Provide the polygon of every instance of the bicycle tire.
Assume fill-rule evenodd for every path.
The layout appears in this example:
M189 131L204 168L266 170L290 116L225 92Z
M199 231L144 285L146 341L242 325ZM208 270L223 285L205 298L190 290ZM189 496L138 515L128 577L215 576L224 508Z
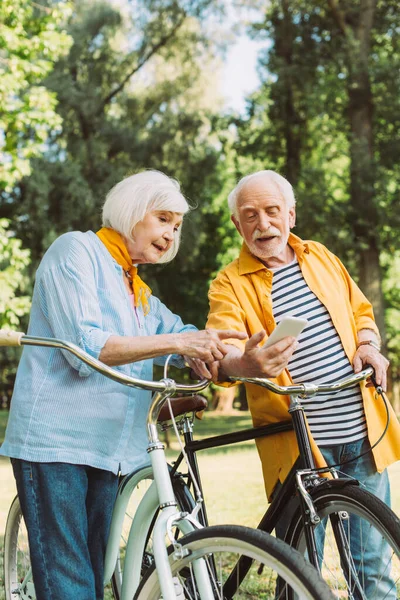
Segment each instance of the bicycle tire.
M317 541L317 549L323 577L328 583L336 598L350 597L356 600L391 600L400 598L400 521L393 511L379 499L368 491L353 484L343 485L340 480L324 484L310 492L317 512L322 522L316 527L315 532L327 522L326 538L324 547ZM292 520L285 538L285 542L305 554L304 524L300 509L298 509ZM350 543L352 548L358 547L358 551L353 552L351 562L347 558L345 549L341 542L337 543L333 531L335 514L339 516L346 538ZM370 556L379 556L379 566L375 571ZM354 527L362 525L359 536ZM328 518L329 522L323 520Z
M125 546L127 542L127 538L132 523L132 519L137 507L146 491L153 481L153 473L151 467L145 467L137 474L138 480L133 491L126 511L120 545L120 553L112 577L111 582L112 590L115 600L120 600L121 594L122 576L124 565L124 560ZM188 487L181 476L177 473L171 478L175 497L177 501L179 509L187 512L191 512L195 504L195 502ZM154 561L152 551L152 545L151 536L153 527L158 514L157 512L149 530L145 551L142 561L142 576Z
M8 514L5 531L4 542L4 578L5 600L31 600L35 598L34 586L32 576L30 573L30 559L28 537L21 510L18 496L16 496L12 503Z
M278 575L286 581L296 592L301 600L332 600L332 593L314 568L297 552L281 541L264 532L241 526L229 525L205 527L181 538L180 542L184 551L188 551L187 555L179 559L174 556L173 548L169 547L169 558L173 576L178 579L183 589L184 597L191 600L200 598L193 575L192 562L201 558L207 561L211 556L213 563L208 570L213 573L215 563L220 579L212 582L215 599L225 599L268 600L278 598L275 594L275 583ZM223 559L223 569L229 575L231 563L237 562L233 556L247 556L255 562L249 578L242 582L239 590L232 596L227 596L223 591L222 569L219 553L223 551L227 556L228 564ZM156 570L154 565L144 576L135 596L135 600L159 600L161 594ZM262 564L263 572L256 574L255 570L259 571Z

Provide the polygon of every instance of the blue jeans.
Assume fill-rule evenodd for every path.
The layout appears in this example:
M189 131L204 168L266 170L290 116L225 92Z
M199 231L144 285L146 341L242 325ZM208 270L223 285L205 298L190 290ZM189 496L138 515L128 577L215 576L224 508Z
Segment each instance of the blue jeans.
M376 574L382 572L382 565L387 565L390 560L391 551L387 544L383 543L379 534L375 529L369 531L368 524L353 515L350 520L350 547L356 569L358 569L362 559L364 577L363 586L366 598L378 597L387 600L396 600L396 591L392 580L387 573L391 569L386 569L386 575L381 575L378 582ZM372 453L368 451L366 455L350 463L337 468L341 477L350 477L359 480L365 488L390 506L390 486L387 471L377 473ZM371 447L367 438L354 443L319 448L328 465L342 463L361 454ZM292 517L296 504L294 499L276 528L277 536L283 538ZM319 527L316 531L316 539L317 547L323 547L324 541L324 527ZM360 539L364 540L363 545L360 549ZM358 598L357 593L354 598Z
M117 491L118 477L110 472L82 465L75 465L63 463L39 463L13 459L12 464L22 511L28 532L32 570L37 600L102 600L104 587L103 579L105 550L108 537L113 506Z

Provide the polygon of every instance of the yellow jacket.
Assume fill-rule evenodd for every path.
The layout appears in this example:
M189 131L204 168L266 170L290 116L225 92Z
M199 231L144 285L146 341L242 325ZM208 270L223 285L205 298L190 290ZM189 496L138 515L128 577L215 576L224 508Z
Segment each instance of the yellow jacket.
M321 244L313 241L304 241L291 233L288 242L296 254L303 276L309 287L325 306L339 335L348 359L352 362L356 349L358 331L365 328L377 331L371 305L352 279L338 258ZM243 244L239 257L220 272L211 285L209 293L210 310L206 327L246 331L249 337L264 328L269 335L275 327L272 306L271 293L273 274ZM283 481L298 456L298 450L294 432L286 432L257 440L257 446L262 463L266 492L269 497L278 480ZM259 386L246 384L247 399L255 427L290 419L288 409L290 397L275 394ZM383 439L373 451L376 467L379 472L400 458L400 425L391 406L389 429ZM383 402L373 389L361 386L370 443L374 444L383 432L387 418ZM325 462L315 442L311 438L311 445L317 466L324 466ZM289 372L285 369L276 381L279 385L286 386L292 384ZM245 342L237 340L227 341L243 349Z

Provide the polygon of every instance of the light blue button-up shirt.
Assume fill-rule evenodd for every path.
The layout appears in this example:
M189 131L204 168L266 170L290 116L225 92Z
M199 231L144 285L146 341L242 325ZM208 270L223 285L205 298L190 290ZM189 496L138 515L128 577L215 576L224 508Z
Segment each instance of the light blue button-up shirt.
M83 464L124 474L148 463L147 452L146 418L151 396L150 392L127 387L113 381L96 372L68 352L51 348L24 346L14 389L5 440L0 450L0 454L29 461ZM134 310L123 280L122 268L114 260L99 238L91 231L66 233L54 242L45 255L37 271L28 334L38 336L53 337L73 342L97 359L109 335L140 336L169 333L179 333L197 329L192 325L186 325L153 295L149 297L150 311L145 317L141 308ZM153 360L144 360L114 368L133 377L152 380ZM183 366L183 360L176 356L175 366ZM154 361L163 365L164 357Z

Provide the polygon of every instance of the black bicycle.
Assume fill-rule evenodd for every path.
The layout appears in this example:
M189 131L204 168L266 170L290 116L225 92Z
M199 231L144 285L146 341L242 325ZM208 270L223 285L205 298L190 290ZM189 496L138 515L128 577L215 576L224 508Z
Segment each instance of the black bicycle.
M306 555L312 564L319 569L337 598L353 600L396 600L400 598L400 521L393 511L375 496L361 487L357 480L340 477L335 468L317 469L312 456L304 411L301 404L302 398L321 393L332 392L353 386L373 375L373 370L368 368L339 382L318 385L302 384L282 387L266 379L256 378L234 378L263 386L276 393L290 395L290 420L275 424L198 440L193 439L193 414L185 414L184 402L180 407L181 418L178 427L184 439L184 449L171 468L171 475L177 501L183 510L191 511L195 503L195 498L203 494L196 453L202 450L233 444L287 431L294 430L299 448L299 458L271 503L258 526L261 530L271 533L289 504L295 502L295 510L284 540ZM240 582L251 566L251 561L241 558L223 587L222 599L232 598ZM132 474L137 482L127 512L127 528L137 500L145 491L152 478L151 468ZM122 536L120 559L113 578L115 598L119 598L120 571L123 567L124 541ZM143 562L143 569L152 564L151 527ZM184 475L179 472L185 452L191 469ZM278 589L276 593L278 597L292 598L292 592ZM202 502L201 517L203 524L207 525L206 503ZM330 478L320 476L330 474Z

